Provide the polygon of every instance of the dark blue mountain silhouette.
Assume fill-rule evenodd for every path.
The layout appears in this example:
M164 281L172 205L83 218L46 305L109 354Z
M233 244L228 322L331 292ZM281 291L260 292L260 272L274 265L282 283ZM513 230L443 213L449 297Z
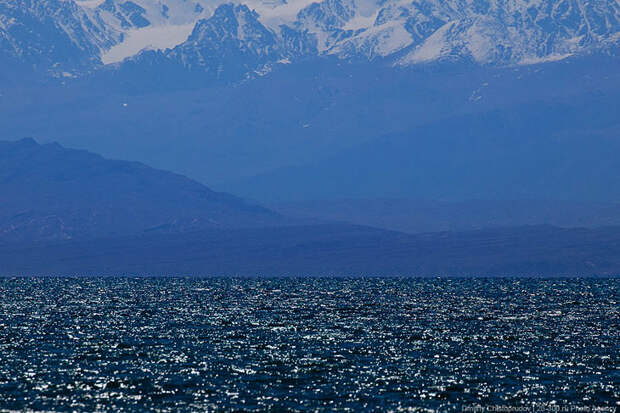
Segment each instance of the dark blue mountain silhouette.
M156 231L174 232L210 228L226 228L276 224L282 221L278 214L230 195L213 191L201 184L180 175L151 168L141 163L109 160L85 151L67 149L57 144L40 145L31 138L14 142L0 141L0 241L87 238Z

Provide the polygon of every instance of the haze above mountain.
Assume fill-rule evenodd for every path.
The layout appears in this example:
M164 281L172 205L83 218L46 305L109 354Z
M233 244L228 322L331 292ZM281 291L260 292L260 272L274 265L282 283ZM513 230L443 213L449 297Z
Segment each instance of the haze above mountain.
M488 199L547 199L586 201L618 201L616 177L620 176L620 166L616 158L620 115L620 59L614 56L592 55L533 66L502 68L456 65L395 69L372 63L344 63L335 59L287 64L260 78L232 85L197 85L192 76L165 76L157 83L150 72L135 71L135 76L107 75L41 86L29 83L0 90L1 138L8 140L31 135L44 142L57 141L67 146L94 151L109 158L141 161L157 168L179 172L213 188L264 201L280 201L341 198Z

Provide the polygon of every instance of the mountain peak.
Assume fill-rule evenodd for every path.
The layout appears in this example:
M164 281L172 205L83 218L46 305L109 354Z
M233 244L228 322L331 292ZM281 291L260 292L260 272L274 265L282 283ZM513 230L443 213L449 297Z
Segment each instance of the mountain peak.
M273 34L264 26L259 22L257 13L251 10L245 5L223 4L216 9L214 13L210 18L199 20L187 42L212 41L230 39L237 39L241 41L273 42Z

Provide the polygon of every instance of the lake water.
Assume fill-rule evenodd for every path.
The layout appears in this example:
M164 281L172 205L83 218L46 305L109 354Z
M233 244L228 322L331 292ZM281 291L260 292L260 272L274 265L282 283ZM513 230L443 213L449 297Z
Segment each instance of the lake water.
M246 410L434 411L545 411L596 411L620 411L620 356L619 279L245 279L119 278L0 278L0 410L156 411Z

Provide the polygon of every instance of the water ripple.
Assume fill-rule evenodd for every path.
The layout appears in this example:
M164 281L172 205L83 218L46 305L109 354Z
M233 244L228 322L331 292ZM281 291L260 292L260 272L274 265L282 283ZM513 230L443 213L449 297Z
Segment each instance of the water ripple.
M620 407L620 365L619 280L442 279L438 280L394 279L332 279L30 278L0 279L0 410L162 411L197 410L322 410L461 411L474 406L537 406L544 410L554 406Z

